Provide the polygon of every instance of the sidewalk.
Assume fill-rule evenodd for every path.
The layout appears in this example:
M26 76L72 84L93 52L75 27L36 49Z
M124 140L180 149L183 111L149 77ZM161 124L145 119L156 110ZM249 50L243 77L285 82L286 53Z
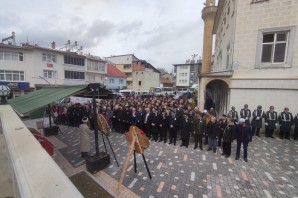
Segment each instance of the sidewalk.
M188 148L170 145L162 142L152 142L149 148L145 150L145 155L152 177L152 181L149 178L141 155L137 155L137 165L138 171L134 174L133 161L132 156L122 184L126 187L121 192L121 197L223 197L298 197L298 154L298 145L296 141L292 140L284 140L261 137L261 138L254 137L253 142L249 144L248 159L248 164L241 159L235 162L234 156L236 144L232 144L232 155L229 159L221 156L221 149L218 149L216 154L207 151L205 146L203 151L193 149L193 142ZM49 137L50 141L55 144L56 155L54 158L61 167L64 172L69 176L85 169L85 165L80 158L79 148L78 129L71 127L61 126L62 134ZM111 133L110 140L120 166L120 169L115 162L109 146L106 147L111 157L111 163L109 167L99 172L94 175L100 185L104 187L112 194L120 177L129 147L123 134ZM104 150L102 138L100 134L99 139L100 151ZM92 146L95 142L92 136Z

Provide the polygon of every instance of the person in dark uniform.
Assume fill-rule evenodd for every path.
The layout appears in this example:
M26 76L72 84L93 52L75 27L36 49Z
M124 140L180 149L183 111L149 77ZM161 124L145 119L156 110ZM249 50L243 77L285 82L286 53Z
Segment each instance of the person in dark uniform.
M250 141L252 141L252 135L253 137L256 133L256 136L260 137L260 130L262 127L262 120L265 116L265 114L263 110L262 111L262 107L260 104L255 111L254 109L252 116L253 116L253 118L251 123L252 127L252 134L250 138Z
M127 132L129 130L130 124L130 123L132 116L130 109L130 108L127 104L125 107L125 110L123 110L122 120L124 128L124 132Z
M293 120L294 126L295 126L294 131L294 140L297 140L298 138L298 112L297 114Z
M70 106L68 107L67 114L68 118L68 122L70 126L74 126L74 107L73 103L70 103Z
M159 124L158 126L159 122L159 116L156 109L154 107L152 110L152 115L150 116L151 130L151 134L153 135L153 139L155 142L158 141L158 140Z
M114 108L112 117L113 129L115 132L120 132L119 127L119 122L117 116L119 109L118 110L118 106L117 104Z
M246 119L245 120L246 126L250 125L251 111L252 110L248 109L248 105L246 104L245 104L243 109L240 110L240 118Z
M116 116L118 120L118 125L119 129L118 127L118 132L122 133L123 135L125 132L125 128L123 119L125 115L124 116L124 111L121 105L119 105L118 108L117 114Z
M191 120L190 122L189 115L186 113L185 113L182 120L181 121L181 136L182 144L179 146L186 146L184 147L188 148L190 136L190 133L193 128L192 127Z
M145 114L143 112L141 107L139 107L137 112L136 113L136 125L137 127L145 132L144 124L144 120L145 116L144 116Z
M227 116L228 118L232 118L230 119L235 123L237 123L239 118L238 116L238 112L237 112L235 107L233 106L232 106L230 111L229 112Z
M239 121L239 128L238 126L236 134L237 144L236 156L235 160L239 160L240 156L241 143L242 145L243 143L243 158L245 162L249 161L247 160L248 152L247 152L249 141L251 130L251 128L245 124L245 119L241 118Z
M227 118L225 117L228 117L224 114L222 114L222 117L219 121L219 128L218 143L219 148L222 144L223 133L227 125Z
M231 144L233 141L236 135L236 125L232 122L230 118L227 118L227 124L223 133L223 144L222 149L223 147L223 151L222 155L224 155L226 157L230 157L231 153Z
M278 126L278 119L277 112L274 111L274 106L270 106L270 110L266 112L265 123L266 133L266 137L275 138L273 137L274 129L275 131L277 124Z
M131 114L130 125L136 126L137 122L137 115L136 108L133 107L132 110Z
M173 144L172 143L175 145L176 145L177 135L177 130L179 123L177 118L175 114L175 112L171 112L171 115L169 119L169 130L170 140L169 144Z
M164 141L165 144L167 140L168 128L169 119L165 111L162 111L162 112L159 119L159 124L160 138L159 142Z
M151 133L151 123L150 118L152 117L151 114L150 109L148 108L145 109L144 125L146 136L150 139L152 134Z
M290 135L291 127L293 123L293 118L292 113L289 112L289 108L287 107L285 107L283 112L281 113L279 117L280 131L280 137L282 140L285 136L286 139L290 139Z
M193 125L193 130L194 140L195 144L194 149L197 149L199 145L200 150L203 150L202 143L202 139L204 135L204 122L202 118L202 114L198 112L197 117L194 118Z
M216 117L212 116L211 119L211 120L206 126L206 132L208 135L208 143L209 147L207 151L213 150L214 153L216 153L217 145L217 141L216 137L218 136L219 132L219 125L216 120Z

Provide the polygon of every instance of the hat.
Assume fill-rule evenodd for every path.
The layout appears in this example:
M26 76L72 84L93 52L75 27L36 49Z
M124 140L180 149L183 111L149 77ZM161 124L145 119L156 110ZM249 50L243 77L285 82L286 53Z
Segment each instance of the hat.
M88 122L88 118L86 117L85 116L82 120L83 124L84 123Z
M262 106L260 105L256 108L261 109L262 109Z
M202 111L205 113L207 113L207 110Z
M244 123L245 121L245 119L244 118L240 118L239 121L239 122Z

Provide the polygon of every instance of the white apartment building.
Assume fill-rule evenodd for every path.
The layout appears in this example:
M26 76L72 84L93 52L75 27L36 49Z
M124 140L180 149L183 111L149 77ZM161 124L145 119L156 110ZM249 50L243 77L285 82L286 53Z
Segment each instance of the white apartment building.
M11 89L15 97L45 86L73 85L84 84L95 82L103 83L106 72L106 62L97 57L74 52L59 50L52 48L47 48L34 45L24 44L20 46L0 43L0 84L8 85Z
M230 107L234 105L238 111L247 103L252 110L259 105L263 105L263 110L268 110L271 105L275 106L275 110L280 113L285 106L289 107L291 112L298 113L297 101L298 95L298 34L297 30L298 20L298 0L220 0L217 7L217 11L213 28L213 33L216 39L214 49L214 61L210 72L203 73L200 78L200 106L202 109L207 95L212 96L217 112L227 112ZM207 4L205 8L205 15L212 7Z

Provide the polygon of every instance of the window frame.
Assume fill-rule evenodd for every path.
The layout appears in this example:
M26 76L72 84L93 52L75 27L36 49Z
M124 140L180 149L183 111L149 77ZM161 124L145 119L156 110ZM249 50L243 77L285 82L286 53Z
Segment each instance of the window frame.
M296 26L288 26L286 27L280 27L272 28L260 29L258 30L256 51L255 64L255 69L272 68L291 68L293 64L294 51L294 47L296 34ZM279 32L288 32L288 34L285 58L285 62L269 63L262 63L261 61L262 57L263 41L263 35L272 33L275 34Z
M1 79L0 77L0 81L15 82L25 82L25 72L23 71L6 70L5 70L0 70L0 76L4 75L2 76L5 78ZM18 79L14 79L14 74L15 76L18 71ZM9 80L7 79L7 75L10 75L11 77L11 79Z

